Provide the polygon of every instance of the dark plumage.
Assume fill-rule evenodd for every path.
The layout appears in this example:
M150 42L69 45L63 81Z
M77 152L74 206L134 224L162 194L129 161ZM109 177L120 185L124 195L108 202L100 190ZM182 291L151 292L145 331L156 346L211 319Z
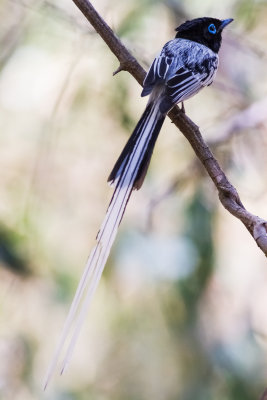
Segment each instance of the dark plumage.
M215 52L218 53L221 45L222 35L221 37L222 31L226 25L233 21L233 19L222 20L206 17L196 19L187 21L175 29L177 31L176 38L182 38L191 40L204 45L208 47ZM215 34L210 32L208 29L211 24L215 26L216 30Z
M191 97L204 87L210 85L214 78L218 65L218 52L221 45L222 36L221 36L223 28L230 23L233 19L221 20L213 18L204 17L185 22L176 29L177 33L175 39L166 43L158 57L155 58L145 78L143 90L141 96L151 95L148 102L148 107L157 107L157 112L154 116L158 121L154 129L147 130L144 121L148 122L147 120L150 114L146 110L141 118L109 176L108 181L112 183L119 182L120 178L129 166L129 157L134 154L135 145L142 135L147 135L147 139L144 147L138 151L139 160L136 165L133 186L135 189L139 189L145 177L152 154L155 142L164 119L167 113L174 105ZM120 184L125 184L124 180L121 180ZM135 162L136 158L135 156L131 162Z
M125 146L112 171L108 180L116 186L105 217L97 237L97 243L90 256L76 293L57 349L47 374L46 385L53 372L63 346L70 333L72 327L73 333L62 368L62 372L68 362L77 338L83 320L106 263L112 245L115 239L118 228L133 189L139 189L144 180L158 135L167 113L174 105L191 97L204 87L212 84L218 65L218 53L221 43L221 36L223 28L230 23L232 19L222 20L204 17L185 22L176 29L177 33L174 39L165 44L161 52L154 60L145 78L142 96L149 95L148 104L136 127ZM84 297L84 302L79 310L80 303Z

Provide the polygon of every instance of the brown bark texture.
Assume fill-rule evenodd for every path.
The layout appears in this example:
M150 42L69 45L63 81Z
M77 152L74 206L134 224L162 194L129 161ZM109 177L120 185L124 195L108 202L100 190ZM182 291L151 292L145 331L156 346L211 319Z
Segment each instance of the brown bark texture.
M190 143L196 155L217 188L219 199L221 203L230 213L241 221L247 229L255 241L267 258L267 221L249 212L242 203L236 188L232 185L208 146L203 139L199 127L176 105L168 114L171 120L178 128ZM145 71L112 30L94 8L89 0L73 0L73 1L105 42L111 51L117 58L119 62L119 66L114 75L121 71L127 71L135 78L141 86L145 76Z

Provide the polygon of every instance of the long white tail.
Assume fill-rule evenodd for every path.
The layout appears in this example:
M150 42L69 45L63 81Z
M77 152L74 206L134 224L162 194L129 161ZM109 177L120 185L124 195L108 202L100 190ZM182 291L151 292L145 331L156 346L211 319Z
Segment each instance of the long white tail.
M70 359L82 325L93 295L96 289L100 279L122 218L128 201L134 188L139 189L144 179L158 134L164 121L165 117L158 110L157 104L149 104L147 107L121 154L108 180L115 184L115 189L105 217L96 239L97 243L91 253L78 286L77 290L68 315L57 347L47 372L44 385L44 390L53 374L63 347L68 337L70 338L65 357L62 364L61 371L62 374Z

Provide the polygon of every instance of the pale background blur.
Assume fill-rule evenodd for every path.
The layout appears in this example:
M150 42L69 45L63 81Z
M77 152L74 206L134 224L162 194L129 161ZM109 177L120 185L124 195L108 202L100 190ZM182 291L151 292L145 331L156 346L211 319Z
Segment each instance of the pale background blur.
M46 392L42 390L43 379L81 274L112 193L106 182L108 174L146 104L146 99L140 99L140 87L130 75L124 72L112 77L112 73L118 66L117 60L71 1L2 0L0 4L0 252L0 399L115 400L215 400L257 400L267 383L267 267L265 258L241 223L229 214L219 203L214 186L201 167L185 138L167 120L158 141L148 175L142 190L133 194L103 276L69 367L63 376L54 378ZM236 19L225 31L220 65L215 84L185 104L186 112L200 127L205 138L214 143L214 151L229 178L237 188L246 207L255 214L267 219L267 113L264 105L267 101L267 1L237 0L211 1L99 0L93 4L146 69L165 42L174 37L174 28L186 19L204 16Z

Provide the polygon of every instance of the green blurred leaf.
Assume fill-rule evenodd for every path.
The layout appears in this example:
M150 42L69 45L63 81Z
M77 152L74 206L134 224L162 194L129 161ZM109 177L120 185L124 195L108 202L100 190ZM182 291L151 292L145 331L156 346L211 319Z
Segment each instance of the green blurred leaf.
M189 311L190 316L194 315L193 311L197 306L198 300L206 286L213 269L214 255L214 246L212 234L213 215L215 211L214 208L207 204L206 200L200 187L195 193L190 204L188 206L186 212L185 223L186 225L184 234L191 243L194 248L197 255L195 267L192 274L186 279L179 282L179 287L186 303Z
M30 274L29 263L28 257L26 255L25 246L25 238L23 237L17 232L6 227L7 226L0 225L0 262L3 266L20 275L26 275Z

